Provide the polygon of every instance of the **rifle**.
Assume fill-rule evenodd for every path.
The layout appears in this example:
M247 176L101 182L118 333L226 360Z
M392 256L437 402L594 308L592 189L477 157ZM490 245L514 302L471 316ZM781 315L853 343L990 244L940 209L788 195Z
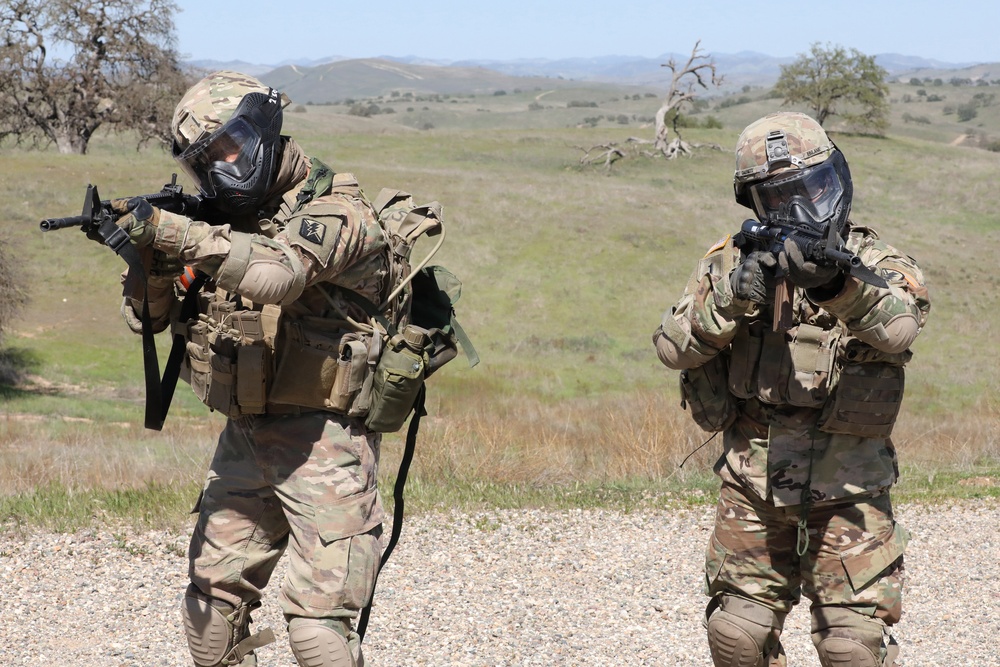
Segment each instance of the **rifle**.
M809 226L791 221L777 220L773 222L761 222L751 219L743 221L740 232L733 239L738 247L750 246L770 252L776 256L783 251L785 240L791 238L796 242L806 259L825 266L835 265L865 283L882 288L887 288L889 283L862 262L861 258L847 250L844 240L829 221L821 231ZM786 330L790 325L791 298L786 276L779 274L775 293L774 330Z
M44 232L78 226L89 238L107 245L127 263L129 268L124 287L124 295L143 300L141 317L146 398L145 427L154 430L161 430L171 399L176 379L177 352L173 349L161 382L148 305L146 276L152 260L153 248L146 248L140 252L130 241L129 235L115 223L121 214L113 210L111 200L100 200L96 186L88 185L81 215L41 220L40 229ZM203 197L184 194L175 172L159 193L139 196L152 205L166 211L194 217L202 207ZM199 281L196 291L202 286Z
M40 227L43 232L77 226L89 236L95 233L105 221L116 219L121 216L112 209L110 200L100 200L96 186L88 184L82 215L41 220ZM159 193L138 196L153 206L167 211L192 217L196 215L202 203L202 196L183 194L183 186L177 184L177 173L171 175L170 183L165 184Z

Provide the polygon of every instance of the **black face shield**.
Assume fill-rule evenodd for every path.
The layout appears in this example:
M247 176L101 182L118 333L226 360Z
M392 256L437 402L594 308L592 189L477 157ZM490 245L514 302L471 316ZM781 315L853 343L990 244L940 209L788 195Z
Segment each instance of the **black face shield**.
M214 132L181 151L174 144L174 156L183 170L193 179L205 197L213 199L217 208L228 213L243 213L258 208L261 199L273 183L281 144L280 133L282 118L280 95L272 89L269 94L253 93L244 96L231 119Z
M828 222L834 222L839 233L844 229L850 211L853 189L850 173L846 162L839 150L835 150L829 158L822 163L802 169L786 172L767 180L752 184L747 187L751 205L761 222L801 225L806 224L821 232Z

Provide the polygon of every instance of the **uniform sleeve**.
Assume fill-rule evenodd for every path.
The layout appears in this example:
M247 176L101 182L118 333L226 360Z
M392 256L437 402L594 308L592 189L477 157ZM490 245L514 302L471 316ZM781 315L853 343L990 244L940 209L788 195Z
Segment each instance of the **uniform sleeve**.
M667 310L652 338L659 358L669 368L680 370L701 366L715 356L731 342L743 317L756 309L752 303L734 298L728 276L739 260L739 252L728 238L712 248L699 263L679 301Z
M881 241L877 241L859 253L862 261L876 270L888 282L888 287L882 288L867 284L850 275L846 277L844 286L837 295L824 301L815 299L813 290L807 291L807 296L819 306L845 323L854 336L877 349L889 353L897 353L908 349L924 326L930 309L929 295L922 273L914 260Z
M384 245L381 230L372 211L351 197L309 204L285 222L284 230L274 237L235 231L228 225L213 225L161 211L154 247L213 277L219 286L261 304L289 304L298 299L305 287L319 281L330 279L373 250L373 239Z

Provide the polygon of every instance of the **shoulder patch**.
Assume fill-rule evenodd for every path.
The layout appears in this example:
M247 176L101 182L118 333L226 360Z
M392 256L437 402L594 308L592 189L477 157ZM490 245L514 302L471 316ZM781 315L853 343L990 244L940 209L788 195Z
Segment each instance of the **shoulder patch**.
M303 218L300 225L299 236L303 239L319 246L323 245L327 229L326 224L310 218Z
M721 239L715 244L705 253L705 257L707 257L711 254L725 247L731 238L731 234L727 234L726 236Z

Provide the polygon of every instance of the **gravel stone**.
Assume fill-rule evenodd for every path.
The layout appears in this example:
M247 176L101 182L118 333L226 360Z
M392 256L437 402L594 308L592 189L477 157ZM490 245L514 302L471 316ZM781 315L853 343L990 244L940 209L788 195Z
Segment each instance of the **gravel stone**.
M711 666L701 621L705 600L701 593L703 559L714 512L713 508L623 513L608 510L443 512L406 518L400 542L380 577L365 645L366 661L370 667L446 666L631 665ZM0 529L0 665L7 667L190 667L178 606L186 583L186 534L101 527L70 534L18 530L11 526ZM903 667L935 667L954 664L1000 667L1000 537L1000 502L991 500L935 506L903 505L896 516L914 535L907 553L903 619L896 629ZM283 558L252 627L271 626L279 641L258 651L260 666L295 666L275 594L285 568ZM788 617L783 639L791 666L819 667L809 636L809 610L801 604Z

